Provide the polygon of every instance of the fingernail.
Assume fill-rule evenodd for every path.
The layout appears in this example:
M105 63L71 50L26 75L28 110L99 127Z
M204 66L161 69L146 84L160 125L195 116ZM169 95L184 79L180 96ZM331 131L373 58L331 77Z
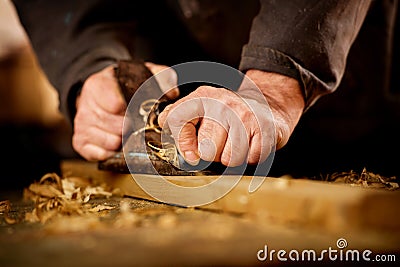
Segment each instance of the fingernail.
M185 159L190 165L195 166L199 164L200 158L195 152L191 151L185 151L184 153L184 157Z

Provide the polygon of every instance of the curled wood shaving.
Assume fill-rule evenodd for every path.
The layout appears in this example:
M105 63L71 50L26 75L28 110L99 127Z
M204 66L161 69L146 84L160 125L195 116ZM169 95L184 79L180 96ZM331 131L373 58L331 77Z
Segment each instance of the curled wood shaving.
M45 223L56 216L63 215L81 215L90 212L97 212L110 209L113 207L92 207L83 205L91 199L97 197L104 197L108 198L112 196L112 192L108 191L105 185L93 185L83 178L73 177L61 178L55 173L50 173L43 176L39 182L31 184L29 187L24 190L24 199L31 200L35 203L35 207L32 212L25 213L25 221L32 222L38 222Z
M9 200L4 200L6 201L0 201L0 213L4 213L9 211L10 209L10 207L11 205Z
M98 205L88 210L91 212L98 212L106 210L110 210L114 209L114 207L100 204L101 205Z
M113 193L105 191L101 186L96 186L98 187L86 187L83 192L84 199L83 200L84 203L88 202L93 195L93 197L100 196L111 197Z
M326 177L326 181L341 183L351 184L357 186L372 188L382 188L391 190L395 190L399 189L399 184L395 181L397 181L397 177L386 177L370 172L368 172L365 167L360 174L352 170L350 172L346 172L334 173Z
M7 224L14 224L18 222L18 220L14 218L12 218L9 214L9 213L11 209L11 204L9 200L4 200L6 201L0 201L0 213L4 213L4 219Z

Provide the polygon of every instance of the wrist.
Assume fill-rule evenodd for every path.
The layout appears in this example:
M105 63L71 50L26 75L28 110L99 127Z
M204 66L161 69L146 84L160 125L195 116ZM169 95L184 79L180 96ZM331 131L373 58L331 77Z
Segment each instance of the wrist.
M280 74L252 69L246 72L246 76L255 83L267 102L274 118L274 120L276 131L276 145L277 149L282 148L288 141L296 126L297 125L304 110L305 104L303 93L297 80ZM237 92L245 98L260 92L254 92L254 86L242 86Z

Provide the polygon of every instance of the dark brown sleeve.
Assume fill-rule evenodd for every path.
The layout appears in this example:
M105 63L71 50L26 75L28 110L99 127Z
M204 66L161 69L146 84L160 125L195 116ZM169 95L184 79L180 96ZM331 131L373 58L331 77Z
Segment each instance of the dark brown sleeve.
M333 92L338 86L344 73L347 56L352 44L360 29L370 5L370 0L273 0L262 0L260 12L254 19L248 44L243 47L240 70L257 69L278 73L295 78L299 81L303 89L307 109L322 95Z
M40 64L48 79L59 93L60 99L60 110L72 120L75 113L75 99L83 83L88 76L122 59L131 59L133 55L134 44L136 32L137 21L142 19L145 7L141 7L143 1L120 0L116 1L94 0L81 1L77 0L60 1L46 0L13 0L15 6L21 22L29 37Z

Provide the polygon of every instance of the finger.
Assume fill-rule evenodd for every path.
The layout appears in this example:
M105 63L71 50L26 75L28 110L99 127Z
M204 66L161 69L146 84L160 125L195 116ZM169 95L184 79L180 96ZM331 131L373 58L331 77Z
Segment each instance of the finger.
M119 149L121 145L122 139L121 135L116 135L103 131L98 128L94 127L83 127L81 128L77 127L74 133L73 138L73 143L75 148L78 149L88 144L92 144L103 148L106 150L110 150L115 151Z
M198 131L198 150L200 155L203 160L210 161L214 161L219 162L221 159L221 155L224 149L227 137L227 130L219 123L213 119L207 117L202 119L201 124Z
M158 119L158 123L161 128L163 128L167 127L166 122L166 120L170 111L173 107L175 105L169 104L171 105L166 106L163 111L159 114Z
M272 151L272 147L275 142L274 141L273 135L267 133L263 133L259 132L252 137L250 141L250 146L249 150L248 159L247 160L249 164L256 164L264 162Z
M110 132L102 131L101 129L93 127L89 127L87 133L88 138L90 138L87 142L101 147L105 149L105 150L116 151L121 147L122 140L122 136L109 133Z
M258 106L254 100L247 99L246 101L249 105L252 112L251 116L245 118L249 123L250 127L252 130L249 134L250 138L249 147L248 159L247 160L249 164L256 164L264 162L272 151L276 143L275 139L276 131L274 120L268 106Z
M248 158L247 160L249 164L256 164L259 162L261 162L261 154L262 150L263 150L261 146L262 144L262 140L260 140L260 136L257 134L251 138L249 150Z
M226 166L233 167L239 166L244 163L247 157L249 148L249 138L243 123L238 118L237 121L232 123L228 133L228 137L223 151L221 157L221 163Z
M196 165L199 159L197 134L196 126L200 118L204 116L204 111L203 106L200 99L195 98L193 99L185 99L184 101L178 102L171 107L166 117L163 125L167 124L176 143L179 150L186 160L190 163Z
M99 92L97 92L98 96L94 98L94 99L98 105L100 107L105 111L111 114L122 115L124 115L127 107L127 103L122 95L121 91L118 86L115 86L115 84L109 84L109 88L106 88L107 84L105 82L104 85L99 88Z
M145 62L146 67L155 75L156 80L159 85L162 92L165 93L168 98L173 99L177 98L179 96L179 92L178 85L177 86L178 79L176 71L172 68L165 65L160 65L149 62Z
M96 126L103 131L116 135L122 135L122 131L124 123L124 116L118 115L108 114L104 112L100 111L97 111L96 120L97 118Z
M122 130L124 122L124 116L111 114L106 112L103 110L95 107L87 106L83 106L79 108L74 121L75 127L84 126L88 127L93 126L98 128L103 131L116 135L122 135Z
M188 163L192 165L197 165L199 162L200 158L198 150L197 141L196 131L196 127L194 122L188 122L183 125L178 135L178 143L177 141L178 148L180 152Z
M241 100L233 99L233 101L228 104L222 100L214 100L206 97L202 102L206 111L206 118L214 122L209 126L207 131L208 137L214 144L216 155L216 160L220 160L223 165L234 167L243 164L247 157L249 146L249 133L250 128L247 120L249 111ZM202 125L199 130L199 140L203 139L201 131L200 132ZM203 151L202 146L199 146L202 158L203 158ZM232 96L234 95L227 95L224 100ZM210 142L206 142L206 145L210 146Z
M117 153L114 151L109 151L101 147L92 144L88 144L76 151L84 158L89 161L100 161L105 160L111 157Z

